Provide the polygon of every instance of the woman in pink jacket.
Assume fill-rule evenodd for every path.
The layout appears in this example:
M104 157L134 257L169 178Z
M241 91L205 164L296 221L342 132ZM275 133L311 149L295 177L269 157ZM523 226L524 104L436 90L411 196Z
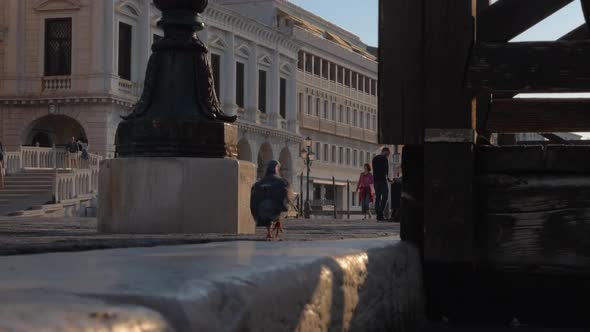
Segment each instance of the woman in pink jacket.
M369 219L371 218L370 205L373 201L373 191L372 187L374 183L373 176L371 172L371 167L368 163L364 165L364 170L361 174L358 182L356 191L359 192L359 202L361 205L364 216L363 220Z

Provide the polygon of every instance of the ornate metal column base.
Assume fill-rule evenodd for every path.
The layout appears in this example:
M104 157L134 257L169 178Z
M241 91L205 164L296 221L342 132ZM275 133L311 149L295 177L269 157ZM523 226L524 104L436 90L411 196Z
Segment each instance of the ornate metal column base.
M189 157L212 158L237 158L237 143L238 133L237 126L223 122L185 121L168 121L164 120L155 122L137 120L139 121L127 121L120 124L118 131L117 153L119 157Z
M213 77L207 55L208 50L194 33L204 26L198 19L198 13L202 12L208 4L208 0L154 0L155 5L162 11L162 19L158 24L165 30L165 37L153 45L153 53L149 60L143 94L131 113L118 127L115 144L118 157L189 157L212 158L237 158L237 127L232 124L237 117L225 115L215 94Z

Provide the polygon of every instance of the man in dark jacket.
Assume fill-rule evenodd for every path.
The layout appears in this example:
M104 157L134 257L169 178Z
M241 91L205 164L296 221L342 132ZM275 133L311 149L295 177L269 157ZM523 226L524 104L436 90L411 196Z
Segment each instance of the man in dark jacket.
M389 164L388 159L391 153L389 148L384 147L380 155L375 156L372 161L375 193L375 208L378 221L384 221L384 211L388 198L389 191L388 180Z

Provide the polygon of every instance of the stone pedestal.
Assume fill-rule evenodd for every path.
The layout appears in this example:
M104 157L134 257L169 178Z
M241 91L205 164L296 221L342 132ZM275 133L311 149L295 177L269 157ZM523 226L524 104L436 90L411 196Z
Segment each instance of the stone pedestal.
M103 161L99 177L99 195L98 228L100 232L130 234L213 233L236 234L254 234L255 224L249 209L250 191L256 176L255 164L231 159L173 158L121 158Z

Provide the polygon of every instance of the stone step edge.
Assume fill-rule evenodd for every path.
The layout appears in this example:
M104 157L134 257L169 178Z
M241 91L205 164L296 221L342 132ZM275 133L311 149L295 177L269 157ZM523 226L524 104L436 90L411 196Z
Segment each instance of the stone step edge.
M317 331L339 330L360 331L413 331L408 327L422 324L424 320L424 297L422 287L422 274L418 250L404 242L335 257L325 256L309 262L282 269L268 269L238 278L230 278L208 285L205 291L179 298L174 295L167 297L153 297L147 289L145 294L133 295L111 294L94 295L88 294L44 294L53 299L42 302L33 294L30 300L20 294L7 294L5 301L17 299L16 304L0 313L0 329L3 323L18 330L33 331L42 329L69 332L78 331L83 327L93 330L110 330L114 326L131 328L141 326L150 327L149 331ZM29 319L35 306L48 309L36 313L36 320Z
M77 204L83 201L93 200L94 196L93 194L83 194L76 197L76 198L65 200L58 204L49 204L33 206L30 209L26 210L17 211L7 214L7 216L14 217L38 217L43 216L47 214L56 212L64 209L68 206Z

